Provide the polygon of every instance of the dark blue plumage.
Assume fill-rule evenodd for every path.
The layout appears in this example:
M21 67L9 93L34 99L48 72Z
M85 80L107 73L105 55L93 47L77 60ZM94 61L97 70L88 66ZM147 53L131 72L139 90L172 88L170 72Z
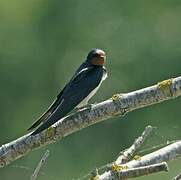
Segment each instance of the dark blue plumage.
M72 78L58 95L55 101L45 113L27 130L29 130L33 129L39 125L41 125L31 134L33 135L37 134L46 129L63 117L71 111L76 107L81 107L87 104L88 100L93 96L101 84L103 80L107 77L106 69L103 65L105 62L105 52L99 49L92 49L94 50L90 51L85 62L79 67L75 74Z

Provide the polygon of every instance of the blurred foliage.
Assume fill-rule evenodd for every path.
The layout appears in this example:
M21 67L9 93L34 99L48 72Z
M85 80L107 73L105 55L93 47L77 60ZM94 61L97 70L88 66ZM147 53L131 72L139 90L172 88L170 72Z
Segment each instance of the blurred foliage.
M30 0L0 0L0 83L0 109L1 119L0 144L6 143L24 134L30 125L51 103L60 90L71 77L75 70L84 60L89 50L95 47L101 48L107 52L107 68L109 72L109 77L91 102L98 102L110 97L114 94L120 92L127 92L148 86L168 78L180 76L181 64L181 1L177 0L138 1L126 0L115 0L111 1L105 0L93 0L89 1L79 0ZM39 177L40 180L54 180L80 178L87 174L95 167L99 167L113 160L121 150L129 146L142 131L146 125L151 124L157 128L142 150L164 143L169 140L181 139L180 114L181 98L135 111L122 118L115 118L92 126L70 136L56 143L31 153L10 165L0 170L0 179L5 180L29 179L32 172L46 148L50 149L50 155L43 170L44 174ZM167 173L161 173L140 179L168 179L179 172L181 160L179 159L171 164L171 171ZM27 167L21 169L19 166Z

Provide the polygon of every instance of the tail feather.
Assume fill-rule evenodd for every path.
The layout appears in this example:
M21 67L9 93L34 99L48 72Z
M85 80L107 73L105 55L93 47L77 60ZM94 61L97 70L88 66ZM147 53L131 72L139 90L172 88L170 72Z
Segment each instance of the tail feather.
M38 126L43 122L46 121L51 114L52 113L47 113L42 116L36 121L31 125L32 126L28 128L28 131L32 130Z
M50 119L52 118L49 119L41 125L33 132L32 133L31 135L33 136L40 133L41 132L48 128L58 120L56 119Z
M38 118L39 119L35 121L31 126L31 127L28 128L28 131L32 130L38 126L42 123L43 123L48 120L48 119L52 114L56 108L57 108L59 104L59 100L57 100L59 99L55 100L44 114Z
M32 130L40 124L41 124L40 118L39 120L38 120L31 125L32 126L28 128L27 131L31 131Z

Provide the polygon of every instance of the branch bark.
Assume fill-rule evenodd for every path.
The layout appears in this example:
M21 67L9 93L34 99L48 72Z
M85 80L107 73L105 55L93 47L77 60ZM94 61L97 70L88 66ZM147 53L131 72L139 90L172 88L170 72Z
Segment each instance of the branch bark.
M142 176L147 175L154 173L157 173L163 171L168 172L168 166L166 162L161 162L163 163L158 163L150 165L137 167L133 168L123 167L125 166L120 166L120 170L119 167L117 170L106 172L101 175L96 175L97 180L117 180L122 179L133 178Z
M30 136L30 134L27 134L9 143L5 144L0 147L0 167L4 167L12 162L28 153L33 150L54 142L63 138L64 137L91 125L102 121L107 119L118 115L123 116L127 113L136 109L162 102L163 101L171 99L181 95L181 76L176 78L167 80L160 82L153 86L142 89L132 92L125 94L119 94L115 95L111 98L103 102L97 104L90 109L85 109L81 111L66 117L60 120L55 124L43 132L35 136Z
M142 176L150 174L155 173L162 171L168 172L168 166L166 162L162 162L162 163L155 164L141 167L133 168L125 170L118 171L118 172L114 174L117 176L115 179L120 179L120 180L122 179L133 178Z

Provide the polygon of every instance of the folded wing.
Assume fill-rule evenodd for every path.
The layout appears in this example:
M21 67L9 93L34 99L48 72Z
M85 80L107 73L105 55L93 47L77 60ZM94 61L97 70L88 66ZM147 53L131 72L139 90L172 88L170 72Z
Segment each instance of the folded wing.
M34 135L38 133L39 133L53 124L70 112L72 110L86 97L98 86L102 78L103 72L103 68L99 67L95 67L97 68L86 68L80 71L67 85L64 89L59 97L43 116L36 122L33 124L38 125L42 122L43 122L43 124L31 134ZM31 127L37 127L33 125L32 125Z

